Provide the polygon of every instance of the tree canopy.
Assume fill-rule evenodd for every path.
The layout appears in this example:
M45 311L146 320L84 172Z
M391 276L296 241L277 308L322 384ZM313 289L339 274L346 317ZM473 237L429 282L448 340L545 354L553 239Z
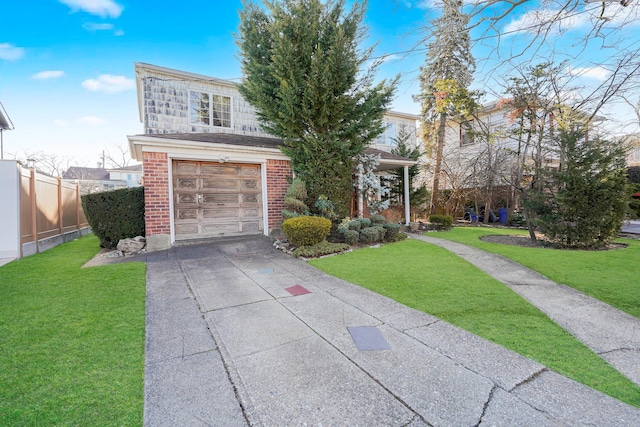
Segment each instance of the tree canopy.
M348 214L353 166L353 158L384 130L382 119L392 99L397 80L374 83L375 64L369 65L371 50L360 47L366 32L362 24L367 6L367 2L355 2L350 10L346 9L345 0L323 2L319 0L284 0L280 1L265 1L262 7L253 3L245 3L240 15L241 20L237 42L239 46L243 75L240 92L256 109L259 120L266 131L284 140L283 152L291 158L293 170L306 182L310 200L324 194L336 204L336 210L341 215Z

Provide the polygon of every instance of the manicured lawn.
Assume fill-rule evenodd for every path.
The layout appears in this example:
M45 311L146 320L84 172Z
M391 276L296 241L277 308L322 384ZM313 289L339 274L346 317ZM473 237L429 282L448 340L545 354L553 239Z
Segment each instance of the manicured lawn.
M408 240L376 248L365 248L337 256L313 260L309 262L329 274L339 277L392 298L408 306L432 314L462 328L520 353L580 382L640 408L640 388L634 384L509 288L463 260L439 247L415 240Z
M626 239L616 240L628 244L628 248L623 249L592 251L559 250L543 248L525 248L480 241L481 236L492 234L528 234L522 231L468 227L457 227L448 232L432 233L428 236L447 239L459 242L505 256L542 274L558 283L565 284L630 314L640 319L640 279L638 267L640 263L640 240Z
M43 253L12 262L0 268L0 425L76 425L133 426L142 424L143 394L145 304L145 266L141 262L81 269L82 265L99 251L99 241L93 236L87 236Z

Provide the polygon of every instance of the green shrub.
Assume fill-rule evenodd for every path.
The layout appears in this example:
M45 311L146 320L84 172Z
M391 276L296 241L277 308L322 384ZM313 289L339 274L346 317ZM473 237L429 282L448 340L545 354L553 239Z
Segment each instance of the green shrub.
M283 222L282 228L290 243L301 246L307 246L314 245L323 241L329 235L331 227L331 221L325 218L309 216L301 216L288 219Z
M437 229L450 229L453 225L453 217L445 215L430 215L429 218L429 222Z
M352 245L358 243L359 239L359 232L354 230L347 230L342 233L342 235L345 241L345 243Z
M387 222L386 218L384 216L380 215L371 215L370 218L371 224L374 225L381 225Z
M347 217L348 218L344 218L337 227L337 231L341 234L344 234L348 229L349 231L349 225L351 221L351 219Z
M293 257L301 257L310 258L322 256L346 251L350 249L350 245L343 243L332 243L325 241L323 241L316 244L307 246L301 246L297 248L293 251Z
M375 227L364 227L360 232L359 238L361 243L374 243L378 241L379 241L379 230Z
M360 231L362 227L362 223L357 220L351 220L348 224L348 228L351 230L357 231L358 232Z
M372 226L371 225L371 220L368 218L357 218L355 221L359 222L361 225L361 229Z
M304 202L307 197L306 183L299 179L294 179L291 183L285 194L284 203L286 209L281 212L284 219L287 219L297 217L308 214L309 209L305 202Z
M386 229L381 225L376 225L371 227L374 228L378 230L378 241L384 241L384 240L386 233Z
M398 235L400 231L400 225L398 224L391 223L387 223L382 226L386 229L386 233L385 237L387 241L394 241Z
M88 222L94 234L99 238L101 247L109 249L115 249L118 243L122 239L145 235L145 222L144 218L145 208L143 187L134 187L84 195L81 198L83 209Z

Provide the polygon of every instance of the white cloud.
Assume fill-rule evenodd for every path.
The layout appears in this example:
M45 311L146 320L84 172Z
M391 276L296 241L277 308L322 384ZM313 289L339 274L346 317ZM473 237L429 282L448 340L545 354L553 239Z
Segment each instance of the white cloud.
M81 10L96 16L116 18L119 17L123 10L124 7L112 0L59 0L59 2L66 5L74 11Z
M58 119L54 120L53 120L52 124L56 127L64 127L68 126L68 122L64 120Z
M108 93L115 93L135 89L135 82L133 79L129 79L124 76L119 76L107 74L102 74L96 79L87 79L82 82L82 87L91 91L98 91Z
M61 77L64 75L64 72L60 70L45 70L47 71L42 71L37 73L32 76L33 79L42 80L49 79L53 79Z
M8 43L0 43L0 59L5 60L16 60L20 58L24 55L24 48L16 47Z
M102 118L94 116L84 116L79 119L80 123L86 124L92 126L98 126L103 124L106 123L106 120Z
M124 36L125 32L122 30L116 30L115 32L114 30L114 35L118 37L123 36Z
M114 27L114 25L110 23L103 23L85 22L82 26L85 30L92 31L99 31L112 30Z
M581 15L577 16L571 16L568 12L563 10L542 9L538 10L529 11L520 17L508 23L504 28L502 33L508 35L517 32L523 32L535 34L539 31L543 31L550 27L551 33L558 34L580 26L586 23L588 18Z
M583 77L593 79L600 81L604 81L610 76L611 72L607 69L598 65L593 67L571 68L568 69L570 75Z

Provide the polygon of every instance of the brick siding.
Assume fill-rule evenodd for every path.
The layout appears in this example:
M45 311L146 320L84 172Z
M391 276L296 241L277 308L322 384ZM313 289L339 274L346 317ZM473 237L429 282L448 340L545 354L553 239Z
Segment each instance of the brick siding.
M266 168L267 184L267 199L268 223L269 229L279 228L282 221L282 216L281 212L284 208L284 196L289 186L286 178L292 176L290 161L286 160L267 160Z
M161 153L143 152L143 162L145 197L145 218L146 236L161 234L170 234L169 164L168 163L168 157L166 153Z

